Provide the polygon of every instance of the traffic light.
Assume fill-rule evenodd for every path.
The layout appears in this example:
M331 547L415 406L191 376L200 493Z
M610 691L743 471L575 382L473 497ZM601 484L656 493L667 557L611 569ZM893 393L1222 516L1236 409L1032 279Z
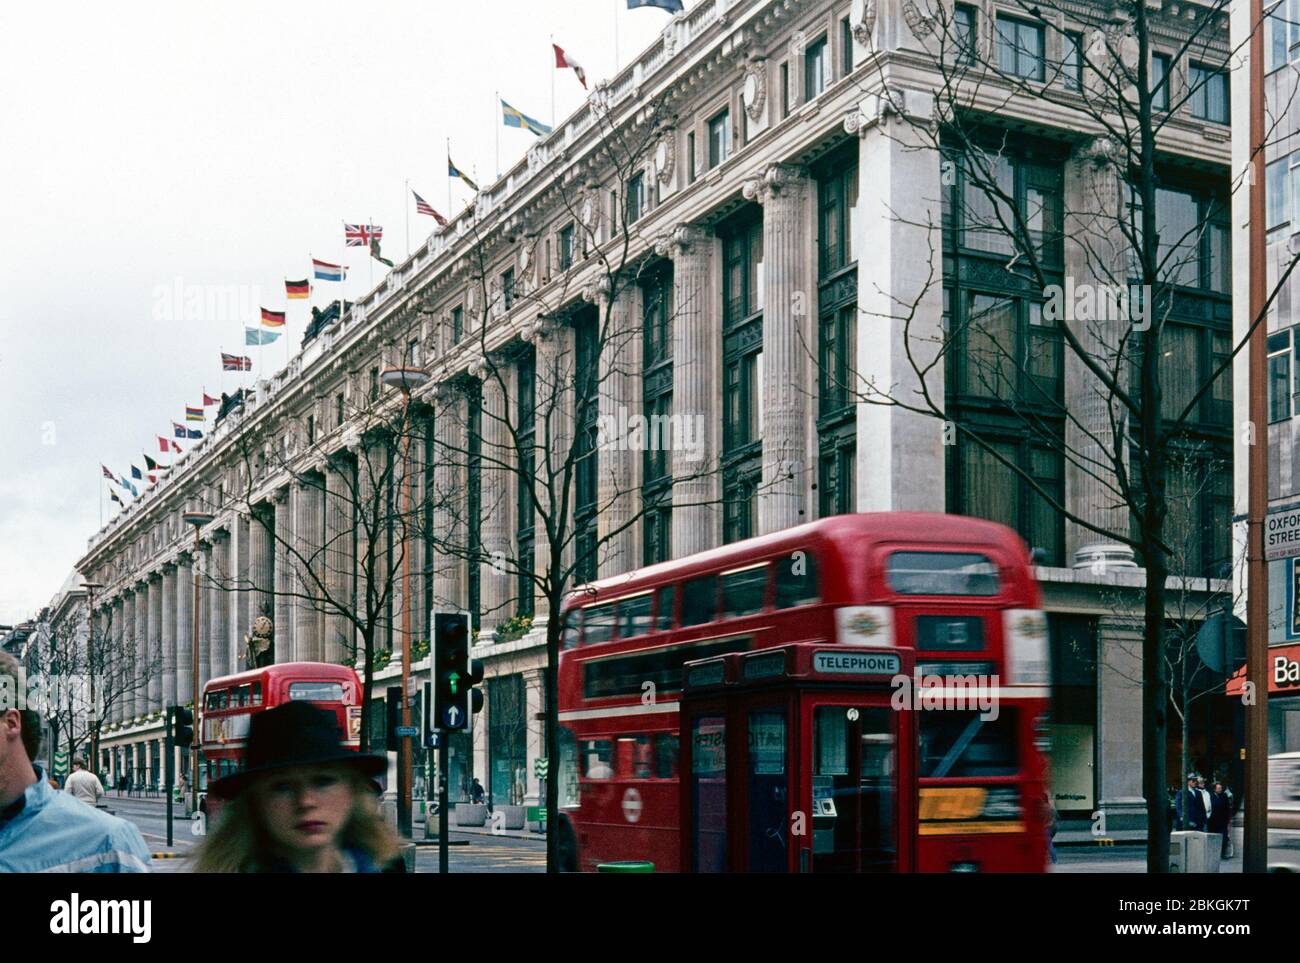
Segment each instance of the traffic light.
M481 711L483 694L474 687L483 679L482 663L469 659L469 619L466 613L436 613L434 629L434 664L435 676L434 709L435 727L445 730L460 730L467 726L471 712Z
M173 745L178 748L188 748L193 744L194 732L193 727L194 717L191 709L181 706L172 706L171 711L171 733Z

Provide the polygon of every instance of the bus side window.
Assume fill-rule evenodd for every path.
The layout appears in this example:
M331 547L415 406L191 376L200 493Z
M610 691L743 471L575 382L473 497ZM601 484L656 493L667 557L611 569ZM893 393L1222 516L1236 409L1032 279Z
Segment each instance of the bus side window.
M667 585L659 588L656 593L657 599L657 608L655 626L656 630L663 631L671 629L673 624L674 612L675 586Z
M725 574L721 577L723 601L723 618L738 617L757 613L763 610L768 574L767 563L738 571Z
M613 760L612 744L608 738L582 741L581 759L583 770L583 775L590 780L604 780L613 778L614 772L612 764Z
M670 733L658 733L655 738L655 777L663 779L670 779L677 777L678 751L678 737Z
M616 624L615 607L616 603L608 603L603 605L586 607L583 621L584 625L583 640L584 645L597 644L611 640L614 636Z
M683 627L698 625L710 622L716 618L717 598L717 575L706 575L691 580L683 584L682 609L681 623Z
M807 550L798 550L777 559L775 594L775 608L780 609L818 603L820 597L815 560L813 554Z
M581 634L581 615L583 610L579 608L573 608L564 615L562 642L563 648L568 649L576 648L580 644Z
M216 692L217 700L217 709L224 709L228 708L229 702L229 690L223 690Z
M621 600L618 607L619 638L624 639L647 634L651 629L651 610L653 599L649 593Z
M262 690L261 681L252 683L251 690L251 698L250 705L262 705Z

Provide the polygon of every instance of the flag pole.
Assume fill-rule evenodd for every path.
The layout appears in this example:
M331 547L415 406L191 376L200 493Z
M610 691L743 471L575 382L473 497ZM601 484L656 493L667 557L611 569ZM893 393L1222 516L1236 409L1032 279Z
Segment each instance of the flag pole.
M374 233L373 216L369 220L368 248L367 252L369 283L369 289L373 290L374 286L373 279L373 249L369 249L369 245L373 243L373 231Z
M620 68L619 39L619 4L622 0L614 0L613 10L614 30L615 76Z
M550 77L551 99L551 124L553 130L555 128L556 118L555 77L557 68L553 62L555 55L553 37L553 33L550 37L552 48L550 54L552 62L548 63Z
M452 180L450 172L449 137L446 140L446 148L447 162L446 166L447 178L447 204L448 216L454 216L454 212L452 206L451 192Z
M410 192L409 183L409 178L405 181L404 204L405 232L406 252L406 259L409 259L411 251L410 247L409 228L409 196Z
M501 124L496 122L496 114L500 109L500 102L499 91L494 91L494 96L495 100L494 107L495 154L496 179L500 179L499 133Z

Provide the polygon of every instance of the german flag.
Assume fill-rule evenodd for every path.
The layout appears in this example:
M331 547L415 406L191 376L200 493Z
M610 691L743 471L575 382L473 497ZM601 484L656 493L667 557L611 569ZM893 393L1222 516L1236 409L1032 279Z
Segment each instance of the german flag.
M285 281L286 295L287 299L307 299L310 295L310 286L307 278L300 281Z
M283 327L286 323L286 313L282 311L278 312L263 308L261 310L261 321L264 326L271 327Z

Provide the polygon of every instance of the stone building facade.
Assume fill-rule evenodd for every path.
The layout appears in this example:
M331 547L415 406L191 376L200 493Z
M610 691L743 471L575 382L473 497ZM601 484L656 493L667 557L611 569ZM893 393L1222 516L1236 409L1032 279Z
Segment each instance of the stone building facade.
M516 432L562 439L622 410L699 418L701 447L718 469L703 474L682 447L658 459L601 448L587 494L576 495L577 543L603 546L588 575L608 575L836 512L915 510L979 514L1012 524L1041 552L1045 607L1052 613L1063 703L1056 771L1059 808L1140 821L1140 700L1132 669L1138 571L1131 565L1094 571L1095 535L1037 509L1025 485L945 438L943 421L842 390L844 371L904 394L918 387L908 348L943 337L949 304L985 293L1012 298L988 254L949 240L944 221L955 184L925 137L940 80L928 43L938 22L968 24L971 48L996 63L1017 23L1027 32L1010 49L1047 83L1069 84L1066 33L1023 24L1023 8L990 0L928 10L912 0L701 0L671 19L659 38L439 233L309 343L153 487L93 538L78 570L104 584L99 631L126 631L160 669L104 737L104 752L147 767L167 703L190 701L191 579L201 573L202 679L238 671L243 639L260 613L275 619L275 661L348 658L356 642L340 619L295 600L295 570L280 536L299 546L335 545L349 524L330 499L371 456L365 429L343 415L376 389L380 368L412 363L433 375L414 397L436 440L416 488L464 494L464 502L433 502L432 530L444 534L470 524L484 554L539 561L537 519L517 490L518 463L470 472L436 447L511 446L499 413L511 411ZM480 615L474 656L487 663L487 711L454 750L453 786L472 769L499 801L536 800L546 613L509 569L437 557L415 544L412 606L420 634L434 608L466 608ZM1010 95L988 102L987 124L1008 133L1008 161L1020 198L1034 190L1075 219L1122 195L1103 143L1070 109ZM560 411L543 426L527 415L549 360L567 354L580 362L592 310L638 333L598 358L605 376L594 411ZM1182 107L1160 135L1171 165L1189 175L1174 203L1205 204L1199 183L1227 183L1228 126ZM1006 422L1005 450L1079 515L1104 527L1124 523L1095 480L1052 451L1031 446ZM1047 340L1044 382L1080 418L1062 433L1106 426L1084 365ZM929 382L950 405L1005 415L967 386L959 362ZM1209 310L1180 347L1190 364L1206 363L1222 336ZM1201 7L1189 2L1158 16L1157 46L1172 52ZM1202 592L1222 591L1224 546L1210 538L1196 563ZM622 245L624 222L632 283L602 289L602 253ZM616 138L645 145L627 171L611 171L606 148ZM196 507L215 514L196 546L180 514ZM1230 503L1209 493L1198 507L1227 530ZM279 457L249 457L243 438L276 437ZM1042 346L1025 310L1009 335L1027 346ZM1228 300L1209 271L1197 284L1206 305ZM518 615L534 620L523 637L492 632ZM1065 241L1062 272L1086 270ZM1183 84L1192 65L1170 61L1171 84Z

